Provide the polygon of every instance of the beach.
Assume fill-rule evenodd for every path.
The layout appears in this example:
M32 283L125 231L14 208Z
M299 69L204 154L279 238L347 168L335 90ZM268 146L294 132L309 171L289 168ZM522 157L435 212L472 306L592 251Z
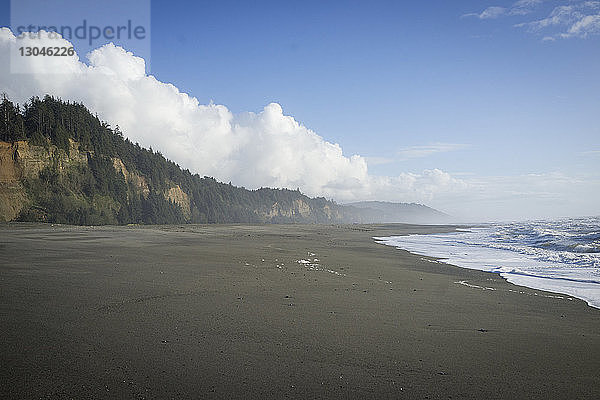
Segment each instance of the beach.
M202 225L74 227L44 224L5 224L0 226L0 332L3 342L0 397L8 399L59 398L295 398L548 399L600 399L600 311L575 298L512 285L495 274L455 267L374 242L373 237L453 231L453 226L381 225Z

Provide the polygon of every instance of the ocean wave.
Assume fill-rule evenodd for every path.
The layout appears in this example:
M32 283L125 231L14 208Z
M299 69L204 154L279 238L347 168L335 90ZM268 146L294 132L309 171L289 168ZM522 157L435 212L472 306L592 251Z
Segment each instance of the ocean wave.
M600 218L567 219L552 221L534 221L504 224L494 224L446 234L416 235L382 238L375 238L381 243L394 246L411 252L440 258L451 264L466 268L477 269L501 274L511 282L531 287L559 292L584 299L591 305L600 308Z

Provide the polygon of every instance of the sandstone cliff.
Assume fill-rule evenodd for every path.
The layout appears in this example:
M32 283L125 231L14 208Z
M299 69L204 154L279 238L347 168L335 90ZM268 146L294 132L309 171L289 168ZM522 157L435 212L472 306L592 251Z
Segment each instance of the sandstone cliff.
M52 166L61 174L65 174L70 168L78 166L85 169L94 153L90 151L82 151L77 141L69 140L68 150L60 149L49 143L45 146L36 146L24 141L17 141L13 143L0 142L0 222L12 221L18 218L24 210L38 208L28 192L24 183L29 179L36 179L45 168ZM257 222L313 222L342 221L344 217L338 208L328 202L321 204L298 193L296 200L274 201L253 210ZM160 192L164 199L180 207L185 222L194 222L194 215L209 214L210 210L198 209L191 198L191 194L185 191L180 184L167 179L162 186L166 188ZM112 157L110 160L116 173L122 176L127 185L127 200L136 195L148 200L151 191L148 178L137 171L128 169L120 158ZM95 207L101 205L117 214L121 206L110 199L99 197L92 201ZM47 219L40 217L43 222Z
M72 165L87 165L89 152L79 151L79 143L69 140L69 151L62 150L53 145L43 146L30 145L27 141L18 141L10 143L0 141L0 222L5 222L15 220L23 209L29 205L31 201L23 184L23 179L37 178L42 170L51 165L55 165L60 172ZM121 160L113 157L113 165L116 171L122 174L126 180L136 192L147 198L150 192L147 180L144 176L136 172L129 171ZM164 191L164 198L180 206L185 217L189 220L191 213L189 196L176 184L170 183L171 187Z
M28 203L29 199L22 183L24 179L37 177L41 170L54 162L60 171L70 164L87 162L87 157L85 153L80 152L77 143L70 141L68 151L59 150L54 146L50 145L46 147L40 146L32 146L26 141L18 141L10 143L0 141L0 221L9 221L14 220Z
M183 191L179 185L174 185L165 191L164 196L170 201L180 206L182 211L185 218L189 221L191 217L191 211L190 200L188 194Z

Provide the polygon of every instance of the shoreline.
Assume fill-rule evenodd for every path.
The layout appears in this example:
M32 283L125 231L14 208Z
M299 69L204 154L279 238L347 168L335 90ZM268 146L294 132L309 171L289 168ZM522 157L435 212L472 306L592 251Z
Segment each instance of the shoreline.
M117 398L244 398L253 397L276 398L354 397L371 398L600 398L600 348L600 314L582 301L542 297L548 293L513 285L495 274L453 266L375 242L372 237L407 233L450 232L453 226L383 225L188 225L120 227L88 227L8 224L0 226L0 255L5 262L0 266L0 324L7 350L0 355L3 398L76 397Z
M591 307L600 310L600 298L597 294L599 290L598 282L568 277L537 275L525 268L535 265L545 265L547 262L537 260L526 255L503 249L489 247L482 243L475 246L460 247L461 240L452 240L450 245L446 244L446 239L452 239L450 235L441 239L438 237L435 244L427 240L429 235L436 235L437 233L420 235L404 235L385 237L372 237L377 243L408 252L416 256L422 256L436 259L441 263L460 268L475 270L496 274L511 284L545 292L555 293L554 298L576 298L584 301ZM469 226L461 226L453 232L447 234L469 232ZM416 238L405 242L400 238L411 236ZM494 263L489 262L494 259Z

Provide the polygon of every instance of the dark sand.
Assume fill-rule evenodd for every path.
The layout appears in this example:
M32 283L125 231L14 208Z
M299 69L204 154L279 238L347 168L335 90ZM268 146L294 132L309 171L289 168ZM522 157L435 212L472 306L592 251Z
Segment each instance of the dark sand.
M238 226L102 227L95 228L41 225L4 225L0 227L0 330L2 340L0 390L1 399L58 398L347 398L600 399L600 312L581 301L546 297L549 293L510 285L495 275L431 262L397 249L373 243L372 236L452 229L397 225L359 226ZM295 261L307 258L307 252L315 253L322 267L345 275L309 269ZM455 283L463 280L497 290L482 290Z

